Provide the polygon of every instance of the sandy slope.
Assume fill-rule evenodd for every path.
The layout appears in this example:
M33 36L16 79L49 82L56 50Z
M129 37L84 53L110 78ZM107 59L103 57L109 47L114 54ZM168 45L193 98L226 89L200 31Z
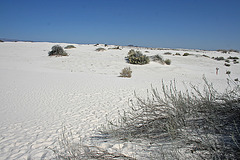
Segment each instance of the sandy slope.
M105 123L106 115L110 118L116 118L119 110L128 108L128 100L134 97L134 91L140 95L145 96L147 91L151 86L160 87L162 79L167 82L176 78L180 85L182 81L195 84L201 84L203 74L220 90L225 90L227 75L224 73L229 69L233 78L240 78L240 64L233 64L229 67L224 66L224 61L217 61L201 56L203 54L213 57L222 56L226 58L230 55L212 51L182 51L139 49L143 52L148 50L147 55L161 54L165 59L169 58L173 63L169 66L160 64L153 62L147 65L140 66L127 64L124 58L127 54L130 48L125 47L121 50L114 50L110 49L103 52L96 52L95 49L99 47L92 45L81 45L75 44L76 49L68 49L69 56L65 57L48 57L48 52L55 43L8 42L0 43L0 103L0 159L48 159L52 157L52 152L45 147L54 147L61 130L62 126L67 126L68 129L78 133L83 137L87 138L94 134L96 128ZM121 70L129 65L133 71L133 75L131 79L122 78L118 77ZM166 52L178 53L182 54L187 52L195 55L185 57L181 56L163 55ZM110 148L117 147L106 143L100 145ZM219 67L219 75L215 75L216 67ZM231 53L231 55L240 57L238 53ZM122 147L123 152L127 150L127 146ZM68 44L59 44L64 47Z

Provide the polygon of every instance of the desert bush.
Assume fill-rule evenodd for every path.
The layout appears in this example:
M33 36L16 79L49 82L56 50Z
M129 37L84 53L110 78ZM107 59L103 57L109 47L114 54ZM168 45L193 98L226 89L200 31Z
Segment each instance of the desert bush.
M172 64L171 63L171 60L170 59L166 59L164 62L168 65Z
M151 53L149 51L145 51L145 53Z
M235 64L239 63L239 61L235 60L232 62Z
M68 45L64 48L67 49L77 48L73 45Z
M165 64L163 57L157 54L158 55L151 56L150 59L155 62L162 63L160 64Z
M235 60L240 59L238 57L234 57L230 56L226 59L231 59Z
M173 54L169 52L165 52L164 55L171 55Z
M240 148L238 147L240 140L240 136L239 132L240 126L240 87L234 82L235 86L230 90L227 90L223 93L219 93L213 88L213 84L207 82L206 78L204 78L204 88L201 92L197 86L191 85L191 90L188 89L184 92L178 91L175 82L171 82L169 86L162 84L162 94L159 93L157 89L152 89L152 93L145 99L137 97L135 101L131 100L130 103L130 111L125 111L116 122L112 121L109 122L109 126L105 133L106 133L113 137L131 141L135 139L146 139L150 141L150 143L163 142L178 142L179 148L187 148L192 154L197 155L199 159L237 159L240 155Z
M132 71L130 67L126 67L123 69L122 70L121 74L120 72L120 77L132 78L131 77Z
M226 71L226 74L229 75L231 74L231 71Z
M234 52L239 53L239 50L231 49L230 48L229 52Z
M230 64L226 63L224 65L228 67L230 67Z
M55 45L52 47L52 51L48 52L49 56L55 56L53 55L60 56L67 56L68 55L61 46L57 45Z
M227 59L226 58L225 62L229 63L231 62Z
M182 55L179 53L174 54L180 56Z
M207 58L211 58L208 56L203 54L202 56Z
M148 57L145 55L144 55L139 51L130 50L128 53L127 59L130 64L140 64L138 65L148 64L150 62L149 57Z
M187 53L184 53L183 56L189 56L191 54Z
M225 60L224 57L215 57L214 59L218 61Z
M94 51L96 51L100 52L101 51L105 51L107 49L102 48L98 48Z
M223 49L219 49L216 51L224 53L228 53L228 50Z
M0 42L5 42L2 40L0 40Z

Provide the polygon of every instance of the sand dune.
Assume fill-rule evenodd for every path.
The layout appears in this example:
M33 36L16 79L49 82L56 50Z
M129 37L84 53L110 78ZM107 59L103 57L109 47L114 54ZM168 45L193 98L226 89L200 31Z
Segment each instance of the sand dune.
M146 96L147 89L151 89L151 85L155 87L160 87L162 79L167 82L176 79L182 88L181 82L197 84L201 85L203 74L218 90L223 91L227 85L226 80L228 76L225 71L231 71L231 77L240 79L240 64L234 64L230 61L231 67L224 66L225 61L217 61L210 58L202 57L203 54L212 57L223 57L236 56L240 58L239 53L224 54L216 51L207 51L189 50L185 51L167 50L152 50L145 48L137 48L148 56L158 54L162 55L166 59L171 59L172 65L162 65L155 62L145 65L130 65L124 60L131 47L121 47L123 50L109 49L115 46L104 47L104 45L99 46L74 44L75 49L65 49L69 56L63 57L49 57L48 52L55 43L8 42L0 43L0 103L0 159L49 159L54 155L47 147L53 147L56 145L58 136L60 134L62 126L67 126L68 129L79 134L87 139L94 134L97 128L106 122L106 115L109 119L118 117L118 112L128 108L128 100L134 98L134 91L141 96ZM133 72L132 78L120 78L119 74L123 68L130 66ZM186 52L194 54L190 56L182 56L164 55L165 52L178 53L182 54ZM109 143L105 142L102 147L112 148L117 147ZM99 47L106 48L106 51L100 52L94 51ZM219 67L219 74L216 76L216 67ZM57 43L63 47L69 44ZM122 146L124 152L129 146ZM149 50L149 54L144 52Z

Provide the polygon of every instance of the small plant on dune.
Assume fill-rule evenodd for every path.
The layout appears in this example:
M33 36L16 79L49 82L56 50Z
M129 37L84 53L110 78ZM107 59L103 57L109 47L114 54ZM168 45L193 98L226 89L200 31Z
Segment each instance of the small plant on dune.
M139 51L130 50L128 53L127 59L130 64L136 64L141 65L148 64L150 62L149 57L148 57L145 55L144 55Z
M234 52L239 53L239 50L231 49L230 48L229 52Z
M230 64L226 63L224 65L228 67L230 67Z
M67 49L77 48L73 45L68 45L64 48Z
M101 51L105 51L107 49L103 48L98 48L94 51L96 51L100 52Z
M207 58L211 58L208 56L203 54L202 56Z
M231 71L226 71L226 74L229 75L231 74Z
M189 56L191 54L187 53L184 53L183 56Z
M132 71L130 67L126 67L123 69L122 70L121 74L120 72L120 77L122 77L131 78L132 74Z
M2 40L0 40L0 42L5 42Z
M181 56L181 54L179 53L177 53L174 55Z
M52 49L53 50L48 53L50 57L51 56L67 56L68 55L61 46L58 45L54 45L52 48Z
M218 61L225 60L224 57L215 57L214 59Z
M235 59L236 60L240 58L236 57L229 56L227 59L233 59L234 60Z
M223 49L219 49L216 51L224 53L228 53L228 50Z
M165 64L163 57L159 55L153 55L155 56L151 56L150 59L155 62L162 63L160 64Z
M171 60L170 59L166 59L164 62L168 65L172 64L171 63Z
M164 55L172 55L172 53L170 52L165 52Z
M239 63L239 60L238 62L235 58L233 61L234 65L235 64Z
M229 63L231 62L227 59L226 58L225 62Z

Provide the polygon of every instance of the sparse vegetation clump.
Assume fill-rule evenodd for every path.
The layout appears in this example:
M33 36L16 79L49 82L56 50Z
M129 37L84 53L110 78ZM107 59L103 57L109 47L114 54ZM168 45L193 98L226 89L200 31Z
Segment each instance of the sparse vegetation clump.
M125 111L119 118L115 124L113 121L109 121L109 126L105 133L113 137L116 137L124 140L131 141L135 139L146 139L152 143L156 144L156 147L163 147L161 142L172 143L177 148L186 148L183 157L176 157L180 159L185 157L185 153L197 159L237 159L240 155L240 116L240 86L235 82L232 90L228 90L224 93L217 92L213 87L213 85L207 82L206 78L204 78L205 85L203 90L201 91L197 86L191 85L191 90L188 89L184 92L177 90L175 82L171 82L170 86L162 84L162 94L156 89L152 89L152 93L145 99L137 97L135 101L131 100L130 107L130 111ZM176 152L172 152L169 154L176 154Z
M228 67L230 67L230 64L226 63L224 65Z
M127 59L130 64L136 64L141 65L148 64L150 62L149 57L146 57L148 56L142 54L140 51L130 50L128 53Z
M150 57L152 61L157 62L163 64L165 64L163 57L159 55L155 55Z
M165 52L164 55L172 55L172 53L170 52Z
M131 78L132 74L132 71L130 67L126 67L123 69L122 70L121 74L120 72L120 77L122 77Z
M191 54L187 53L184 53L183 56L189 56Z
M239 50L231 49L230 48L229 52L234 52L239 53Z
M0 42L5 42L2 40L0 40Z
M217 50L218 52L227 53L234 52L239 53L239 51L234 49L228 49L230 50L223 49L219 49Z
M171 60L170 59L166 59L164 62L168 65L172 64L171 63Z
M229 75L231 74L231 71L226 71L226 74Z
M101 51L105 51L107 49L103 48L98 48L94 51L100 52Z
M210 57L204 54L202 56L207 58L211 58Z
M69 49L76 48L74 45L68 45L63 49Z
M219 49L216 51L224 53L228 53L228 50L223 49Z
M50 56L67 56L68 55L61 46L57 45L55 45L52 47L52 51L51 51L47 54Z
M235 60L240 59L238 57L234 57L230 56L226 59L231 59Z
M177 53L174 55L181 56L181 54L179 53Z
M224 57L215 57L214 59L218 61L225 60Z
M231 62L227 59L226 58L225 62L229 63Z

